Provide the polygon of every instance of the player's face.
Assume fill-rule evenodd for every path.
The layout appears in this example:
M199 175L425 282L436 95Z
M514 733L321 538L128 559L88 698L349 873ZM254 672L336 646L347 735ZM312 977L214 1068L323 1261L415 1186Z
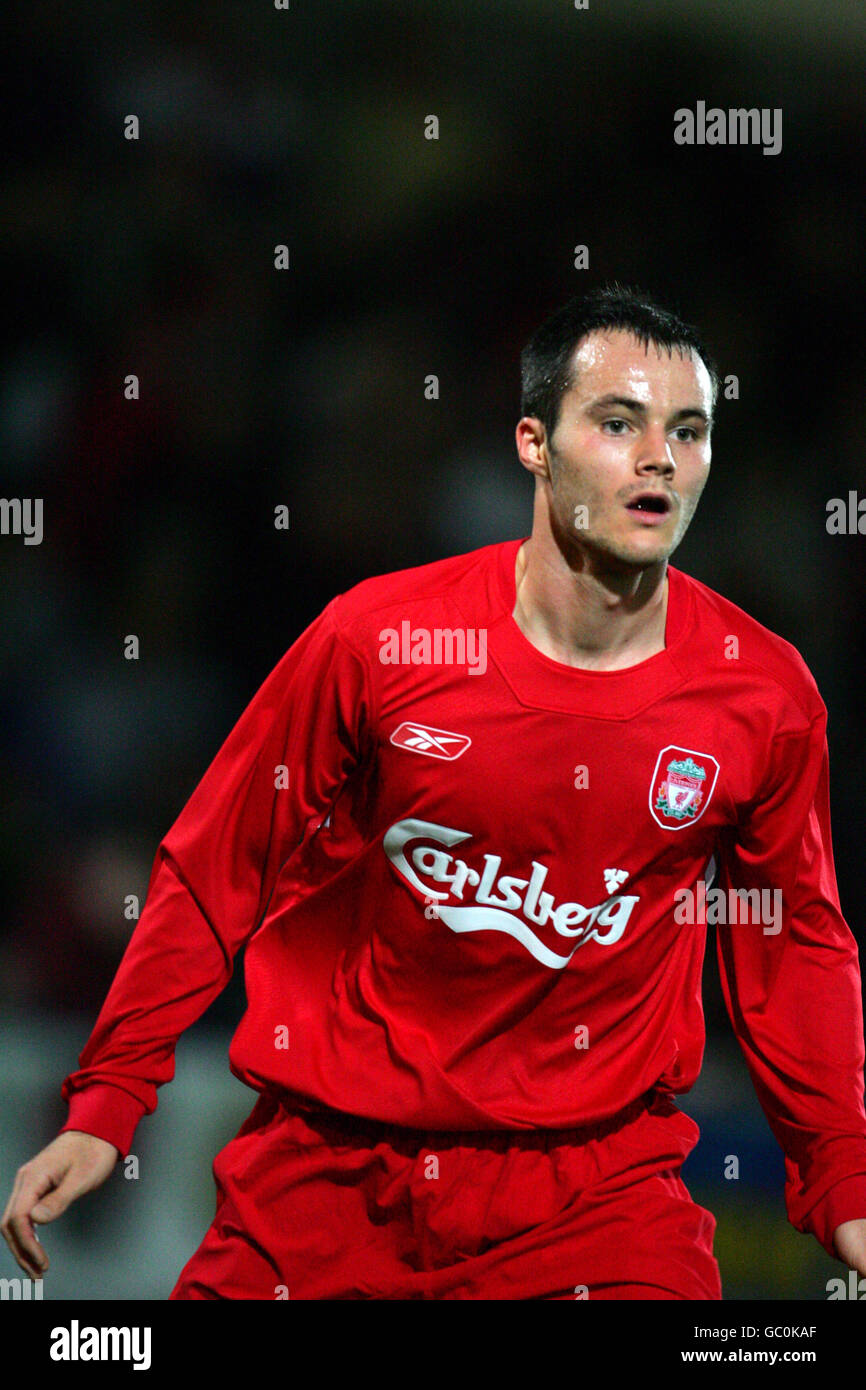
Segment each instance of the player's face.
M646 348L628 332L593 332L580 343L574 359L576 379L562 398L558 423L547 445L550 468L553 523L560 537L615 563L641 567L663 561L675 550L688 528L709 473L712 387L708 371L697 354L676 348L669 352L650 343Z

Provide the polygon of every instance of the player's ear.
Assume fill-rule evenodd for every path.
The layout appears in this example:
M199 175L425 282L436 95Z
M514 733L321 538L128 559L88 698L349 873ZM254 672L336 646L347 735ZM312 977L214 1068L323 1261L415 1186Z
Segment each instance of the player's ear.
M515 436L517 451L522 465L537 477L550 479L550 466L545 426L539 418L531 416L524 416L517 423Z

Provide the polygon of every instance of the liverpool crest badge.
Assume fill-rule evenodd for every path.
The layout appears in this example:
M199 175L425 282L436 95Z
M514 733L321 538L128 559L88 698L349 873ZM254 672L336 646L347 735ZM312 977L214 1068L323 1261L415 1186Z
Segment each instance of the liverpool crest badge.
M670 745L659 753L650 788L650 810L658 824L666 829L678 829L694 823L704 812L712 796L719 770L719 764L713 756Z

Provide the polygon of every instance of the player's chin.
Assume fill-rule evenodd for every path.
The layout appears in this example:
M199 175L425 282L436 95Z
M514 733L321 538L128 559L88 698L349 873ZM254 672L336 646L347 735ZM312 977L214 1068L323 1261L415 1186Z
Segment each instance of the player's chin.
M663 536L656 531L633 534L612 533L604 534L585 534L581 539L581 548L595 555L603 562L616 568L642 569L665 562L675 547L676 541L672 535Z
M661 563L667 559L675 547L674 537L670 536L663 537L657 534L624 537L619 544L611 547L624 563L645 566Z

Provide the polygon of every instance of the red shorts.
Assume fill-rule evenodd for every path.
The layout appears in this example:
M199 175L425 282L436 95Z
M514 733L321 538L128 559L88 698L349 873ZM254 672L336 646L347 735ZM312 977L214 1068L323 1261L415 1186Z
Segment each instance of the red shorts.
M637 1102L611 1121L584 1130L453 1132L411 1130L326 1111L292 1109L265 1093L235 1138L216 1157L217 1216L181 1273L170 1299L631 1299L720 1300L720 1273L712 1252L715 1218L693 1201L678 1171L699 1137L698 1126L665 1096Z

